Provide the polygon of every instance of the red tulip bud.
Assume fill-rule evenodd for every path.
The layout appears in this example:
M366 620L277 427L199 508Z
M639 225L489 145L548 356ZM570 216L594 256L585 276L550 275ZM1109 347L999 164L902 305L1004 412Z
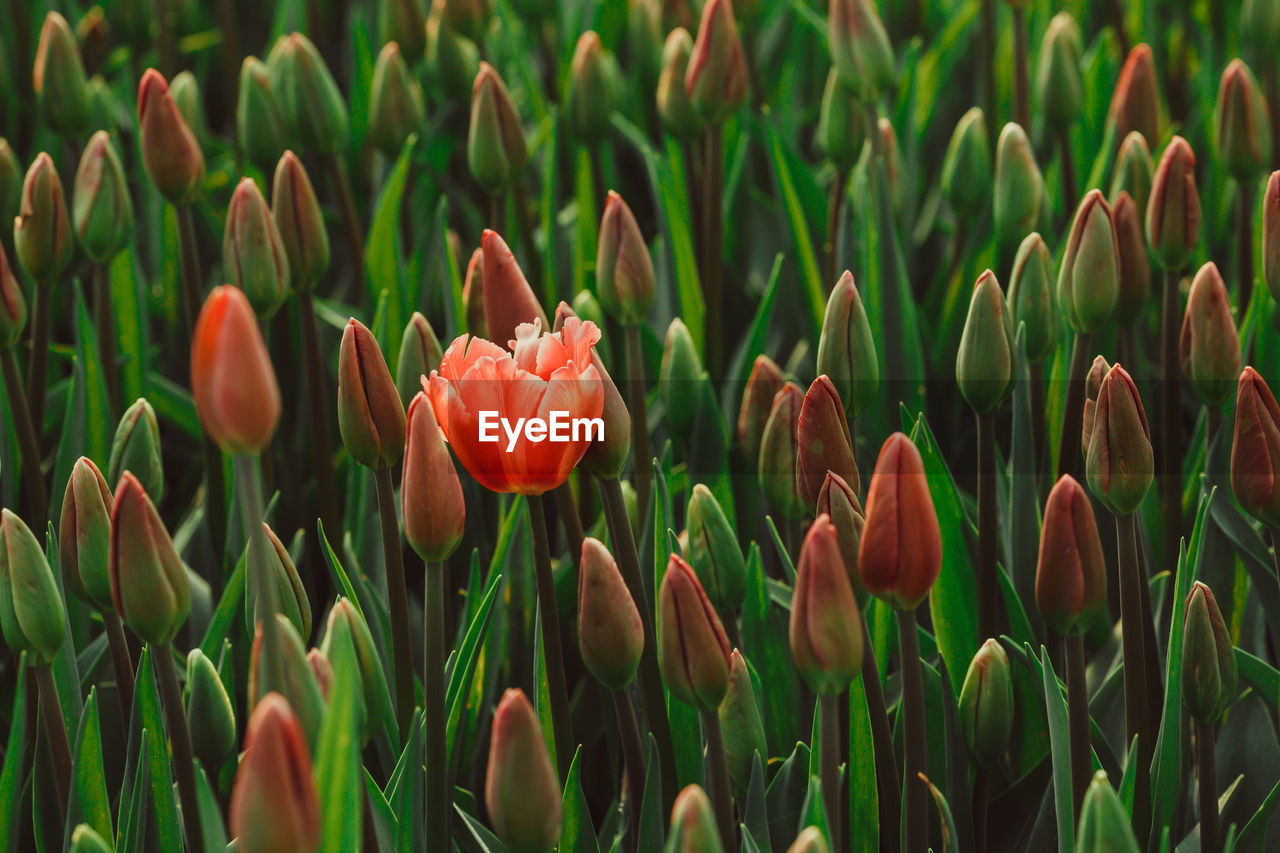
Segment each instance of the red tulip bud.
M152 182L160 193L173 204L181 204L190 200L198 189L204 173L204 158L200 146L171 95L165 78L155 69L147 69L140 82L137 101L141 153L144 166Z
M1048 626L1062 635L1079 634L1086 630L1106 604L1106 567L1092 506L1082 487L1073 477L1065 473L1053 487L1045 505L1036 575L1035 592L1037 608Z
M339 357L338 386L338 416L340 431L347 450L356 461L375 470L388 468L400 458L404 450L406 430L406 416L400 397L377 342L370 331L358 321L351 317L344 331Z
M1118 363L1107 372L1099 390L1086 460L1087 479L1091 490L1108 508L1118 515L1132 514L1137 509L1149 489L1154 473L1154 461L1149 428L1138 390L1127 372Z
M664 680L673 696L701 711L714 711L723 699L728 685L730 648L721 623L690 565L676 554L671 554L661 583L658 606L659 626L659 659Z
M730 0L709 0L702 8L702 14L684 82L686 92L695 110L706 123L713 125L719 124L739 109L747 100L749 85L744 53Z
M150 498L130 472L126 472L117 487L112 512L109 563L109 574L114 603L124 622L143 640L154 645L163 645L171 641L189 614L191 601L190 586L185 567Z
M465 524L465 501L453 461L426 394L420 391L413 399L408 409L401 492L402 512L405 537L422 559L427 562L442 561L452 554L463 536Z
M1241 367L1241 347L1226 288L1215 264L1209 261L1200 269L1192 283L1181 330L1180 349L1182 371L1196 396L1208 406L1219 406L1228 398Z
M1143 217L1138 204L1127 191L1120 191L1112 207L1112 217L1115 228L1119 261L1119 289L1115 312L1118 320L1125 325L1132 325L1138 318L1146 306L1150 290L1150 263L1143 225Z
M589 537L583 541L580 565L578 597L578 621L579 645L585 667L607 688L614 691L625 690L634 679L644 647L643 625L635 603L609 550L597 539Z
M509 850L515 853L540 853L553 849L560 836L562 813L560 787L533 707L520 689L507 689L493 717L485 792L485 802L496 833Z
M1175 136L1166 148L1156 169L1146 215L1146 228L1148 240L1157 259L1165 269L1177 271L1185 267L1200 236L1201 222L1201 206L1194 172L1195 158L1190 146L1181 136Z
M485 319L489 338L503 348L516 338L515 329L521 324L540 320L543 332L550 328L547 317L528 281L507 244L497 232L485 229L482 236L483 268L483 295Z
M230 827L241 851L314 851L320 847L322 813L313 775L312 762L299 721L285 698L277 693L269 693L258 702L249 720L245 738L245 748L237 772L230 803Z
M670 835L666 849L672 853L724 853L723 847L710 801L705 791L696 784L690 784L682 790L676 798L673 806L670 824Z
M1264 197L1263 208L1262 256L1263 276L1273 299L1280 303L1280 171L1272 173L1268 181Z
M14 250L19 263L38 284L49 284L69 265L74 253L72 230L61 183L52 158L42 151L31 164L24 179L18 216L14 220Z
M654 272L648 248L631 209L617 192L609 191L600 228L597 255L597 290L602 306L609 315L625 325L633 325L643 321L654 299Z
M96 465L87 457L80 457L74 465L64 494L59 527L59 558L65 587L104 612L114 612L110 580L109 563L111 528L110 520L114 499L106 482Z
M1270 528L1280 528L1280 491L1277 487L1277 474L1280 470L1280 407L1265 381L1251 366L1246 366L1239 379L1236 407L1236 415L1231 462L1231 484L1237 500L1244 509Z
M1144 43L1135 46L1130 52L1121 71L1113 96L1110 108L1110 117L1117 125L1117 138L1123 139L1131 132L1136 131L1153 144L1159 140L1159 97L1153 55L1150 47Z
M897 609L914 609L929 592L938 575L941 565L941 547L939 526L920 452L905 434L898 432L890 436L882 446L868 490L866 520L859 551L859 567L864 587Z
M820 515L811 526L801 549L792 601L789 628L790 645L797 669L807 684L819 694L832 695L843 691L858 673L864 651L859 621L861 617L845 571L835 528L827 515Z
M758 459L761 439L771 410L774 397L784 384L784 377L779 367L766 355L757 355L745 386L737 423L737 433L744 455L753 463Z
M825 375L818 377L811 385L803 400L796 427L798 446L796 478L801 498L811 512L817 504L819 493L830 471L842 477L855 493L859 490L860 482L850 434L840 398L831 380Z
M1103 379L1112 367L1102 355L1095 357L1090 369L1085 378L1085 397L1082 421L1082 455L1087 457L1088 449L1096 412L1097 402Z
M290 275L293 286L299 290L312 289L330 266L330 246L322 212L310 180L302 163L292 151L285 151L278 163L274 174L272 213L288 258Z

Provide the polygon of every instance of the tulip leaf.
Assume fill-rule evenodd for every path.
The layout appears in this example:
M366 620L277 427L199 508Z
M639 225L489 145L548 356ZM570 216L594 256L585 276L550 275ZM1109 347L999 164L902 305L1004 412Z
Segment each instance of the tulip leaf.
M775 257L766 285L747 334L735 352L728 375L732 381L725 383L721 400L723 410L731 412L739 409L742 392L757 357L763 353L770 328L785 255L780 251Z
M480 649L488 629L493 606L503 575L495 570L491 570L490 577L480 598L479 607L468 625L467 630L452 659L452 667L446 665L446 706L448 711L446 739L448 744L449 758L448 767L455 768L458 758L455 754L456 737L465 703L464 688L472 682Z
M1262 696L1274 698L1280 697L1280 672L1265 661L1237 647L1235 653L1240 680L1251 687Z
M1037 392L1032 388L1025 350L1025 324L1019 324L1016 337L1015 377L1012 404L1013 409L1009 466L1009 485L1006 523L1001 525L1007 534L1005 565L1010 567L1017 600L1029 608L1034 600L1034 588L1040 533L1039 478L1031 410L1031 395ZM1019 625L1014 627L1014 639L1029 641L1040 640L1044 637L1037 611L1033 617L1036 632L1019 635Z
M848 839L849 850L877 850L879 846L878 792L872 731L864 684L861 678L854 678L849 687L849 739L848 762L846 770L849 796Z
M788 620L774 604L765 575L759 544L751 542L746 565L746 595L742 610L742 632L743 653L760 674L761 690L759 694L769 754L777 754L793 745L801 733L799 729L801 688L790 650L788 635Z
M386 337L383 348L387 364L394 366L397 362L400 334L417 305L417 282L407 282L402 277L400 236L401 230L401 212L412 164L412 156L418 140L417 134L410 134L382 188L371 221L364 262L371 298L375 303L383 292L387 292L387 327L394 332Z
M149 377L147 399L153 406L161 422L175 424L185 435L198 440L202 434L202 429L191 392L161 374L153 374Z
M656 741L652 733L647 733L645 749L645 774L644 791L640 801L640 814L638 822L637 850L662 850L664 843L665 830L663 816L664 800L661 785L660 763Z
M795 565L786 545L781 536L772 515L767 515L765 519L779 559L790 581L794 583L797 572Z
M801 268L803 290L809 309L809 330L814 340L820 335L826 308L826 290L835 282L823 283L808 223L809 219L799 195L788 156L784 149L775 121L766 119L762 123L767 140L775 177L791 229L797 257ZM809 174L811 170L801 169L801 174Z
M1141 735L1136 733L1129 744L1119 789L1118 795L1127 814L1133 815L1134 799L1137 777L1138 763L1137 759Z
M236 564L225 586L200 645L201 650L212 659L221 647L224 641L230 638L232 630L238 623L237 617L243 613L243 605L246 581L246 550Z
M68 806L64 847L69 846L71 830L80 823L87 823L104 839L113 837L111 810L103 761L97 688L93 686L86 701L76 737L72 770L72 785Z
M581 766L582 748L580 744L576 750L567 775L563 795L561 836L558 850L562 853L599 853L599 846L592 822L591 813L581 783Z
M798 835L810 826L818 827L828 844L831 845L831 822L826 810L820 778L816 775L810 774L805 799L800 812L800 821L794 832Z
M378 850L389 850L399 835L399 828L402 823L408 823L412 821L399 821L377 783L366 768L361 767L361 773L363 778L365 794L369 808L365 816L373 816L374 834L378 841Z
M1053 770L1053 791L1058 834L1058 853L1072 853L1075 847L1075 830L1073 812L1073 794L1070 761L1070 751L1068 713L1062 687L1053 669L1047 650L1042 645L1039 659L1043 681L1044 699L1047 711ZM1026 648L1028 656L1035 656L1028 644Z
M107 274L110 288L110 299L114 322L119 366L106 365L107 369L118 369L120 374L122 399L115 401L119 404L149 395L149 384L152 380L151 353L147 330L148 326L144 313L146 300L137 266L137 256L133 247L127 247L110 262Z
M19 804L23 796L27 725L27 708L26 693L29 680L25 654L19 657L14 684L12 714L3 761L0 767L0 844L7 850L19 850L18 839L22 821Z
M794 838L800 827L808 790L810 758L810 748L801 741L795 745L794 749L775 774L767 789L766 798L770 835L777 840Z
M459 820L452 822L455 828L454 841L464 853L506 853L507 849L495 835L472 815L455 803L453 807Z
M130 714L129 757L142 753L147 763L146 778L150 792L149 799L151 807L148 812L152 820L148 822L156 834L154 839L162 850L176 850L181 848L181 832L175 798L164 718L154 668L153 658L156 653L168 653L167 650L157 650L149 645L144 648L137 665L134 698ZM131 765L126 765L126 777L136 772ZM125 831L123 819L119 831ZM144 741L146 749L142 751Z
M1010 629L1010 635L1014 640L1022 642L1029 642L1037 638L1027 613L1023 606L1023 601L1003 565L997 565L997 577L1007 612Z
M939 815L939 821L943 829L943 842L940 853L946 853L958 849L957 844L958 835L955 820L947 799L943 792L926 777L922 778L927 786L930 794L933 799Z
M202 836L205 850L212 851L225 849L228 843L225 828L222 822L220 803L210 784L204 769L197 760L195 767L195 778Z
M320 849L329 853L354 850L360 846L364 796L359 742L361 692L360 671L355 651L347 633L338 632L329 645L329 655L333 676L329 691L328 710L317 747L314 774L316 788L324 808Z
M1261 853L1266 847L1268 824L1277 804L1280 803L1280 782L1277 782L1268 794L1262 803L1240 831L1235 841L1234 852L1239 853Z
M421 708L415 708L409 730L410 736L387 785L385 798L396 821L395 848L399 853L413 853L415 840L425 838L424 771L422 756L425 719ZM448 772L433 767L432 772Z
M125 786L121 794L116 849L120 853L137 853L146 849L145 826L149 811L146 796L151 785L150 774L150 745L145 729L135 764L132 760L125 770Z

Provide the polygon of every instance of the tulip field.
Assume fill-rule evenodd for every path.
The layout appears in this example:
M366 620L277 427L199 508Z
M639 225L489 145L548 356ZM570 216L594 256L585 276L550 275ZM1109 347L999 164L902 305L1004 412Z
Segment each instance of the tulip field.
M926 853L1267 853L1280 844L1280 404L1280 204L1280 0L99 0L14 0L0 4L0 223L0 321L0 850L39 853L339 853Z

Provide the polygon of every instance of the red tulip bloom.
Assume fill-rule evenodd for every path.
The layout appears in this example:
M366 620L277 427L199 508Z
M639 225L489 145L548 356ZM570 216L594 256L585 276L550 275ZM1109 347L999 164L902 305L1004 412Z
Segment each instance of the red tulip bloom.
M439 368L423 383L442 431L461 463L479 483L492 491L530 495L541 494L562 484L594 439L603 436L604 383L592 362L593 347L600 339L600 330L591 322L568 317L561 332L542 334L540 321L518 325L511 353L491 341L464 335L455 339L445 352Z

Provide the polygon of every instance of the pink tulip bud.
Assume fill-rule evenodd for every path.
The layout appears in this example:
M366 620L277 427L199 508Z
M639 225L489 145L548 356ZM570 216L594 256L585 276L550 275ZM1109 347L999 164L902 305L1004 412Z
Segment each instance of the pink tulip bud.
M200 146L171 95L165 78L155 69L149 69L143 74L138 90L137 107L143 165L160 194L173 204L184 204L195 195L203 178L205 163Z
M496 833L509 850L515 853L537 853L553 849L560 836L562 813L560 787L533 707L520 689L507 689L493 717L485 792L485 802Z

